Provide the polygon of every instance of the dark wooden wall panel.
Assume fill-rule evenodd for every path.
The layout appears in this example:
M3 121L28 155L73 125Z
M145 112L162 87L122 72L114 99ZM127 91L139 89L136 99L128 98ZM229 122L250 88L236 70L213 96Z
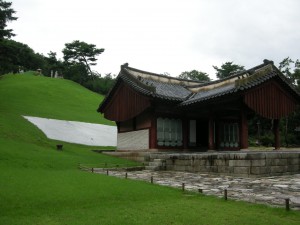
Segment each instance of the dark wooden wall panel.
M103 111L104 113L104 117L107 119L115 121L123 121L128 120L133 118L142 112L151 105L150 100L146 97L139 94L135 91L126 85L125 84L121 84L118 89L115 93L110 102L105 108Z
M150 112L146 112L141 114L136 117L136 128L137 130L146 129L151 127L151 120L152 114Z
M262 116L266 118L275 119L279 119L289 114L294 111L296 107L296 103L292 96L276 83L276 81L271 81L258 87L250 91L245 93L245 102L249 107Z
M132 119L130 120L129 120L122 122L119 123L119 132L124 132L133 131L134 129L134 120Z

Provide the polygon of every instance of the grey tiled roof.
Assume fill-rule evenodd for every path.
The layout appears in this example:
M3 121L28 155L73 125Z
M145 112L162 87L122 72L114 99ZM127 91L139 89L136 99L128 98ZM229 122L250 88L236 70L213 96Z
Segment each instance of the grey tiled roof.
M130 86L141 93L156 98L166 100L181 102L188 98L192 93L186 86L189 85L201 84L204 82L186 80L184 79L180 79L152 73L147 72L138 70L133 68L128 67L122 70L120 74L120 78L124 80Z
M172 98L180 100L183 100L187 98L192 92L182 86L177 84L173 84L156 81L148 79L143 79L142 82L153 87L155 87L155 91L156 95L160 96L164 98Z
M138 92L149 97L163 100L172 101L180 106L185 106L208 101L217 98L237 93L254 87L270 79L274 78L279 79L284 86L286 86L288 91L295 96L300 102L300 95L289 82L285 76L275 67L271 61L265 60L264 63L249 70L243 71L239 73L223 79L204 83L204 82L186 80L143 71L126 66L122 66L115 85L111 91L106 97L97 111L100 111L111 97L121 80Z
M203 91L196 93L188 99L182 102L181 105L187 105L198 102L203 101L217 97L219 97L226 94L236 92L237 90L235 86L235 84L231 84L223 86L222 86L218 88L210 89L212 90Z

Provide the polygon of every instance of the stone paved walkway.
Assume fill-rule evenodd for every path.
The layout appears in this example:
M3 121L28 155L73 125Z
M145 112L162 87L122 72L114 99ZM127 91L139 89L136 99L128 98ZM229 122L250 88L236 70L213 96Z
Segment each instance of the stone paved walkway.
M145 181L150 182L152 176L154 183L165 186L170 186L176 188L182 188L182 183L184 183L186 190L198 192L199 189L202 189L203 194L210 195L214 195L220 197L224 197L224 189L227 189L228 194L227 195L229 199L241 200L254 203L261 203L281 207L285 207L285 199L290 198L290 208L297 210L300 210L300 174L292 175L271 177L255 178L240 178L222 175L218 175L168 171L154 171L144 170L142 171L133 171L127 172L128 179L144 180ZM125 178L126 171L109 171L109 175L124 178ZM107 170L98 170L96 168L94 172L106 174Z

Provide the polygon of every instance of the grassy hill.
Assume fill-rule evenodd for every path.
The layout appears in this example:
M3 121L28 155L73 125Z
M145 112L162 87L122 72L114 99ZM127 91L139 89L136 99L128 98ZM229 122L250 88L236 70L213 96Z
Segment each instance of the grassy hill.
M105 163L130 164L134 163L92 152L93 147L64 143L63 151L57 151L55 146L57 141L47 139L45 135L20 115L25 115L110 124L99 115L95 110L103 97L93 93L70 81L34 76L30 74L23 75L8 75L0 77L0 225L62 225L127 224L251 224L300 224L300 212L287 212L283 209L277 209L242 202L224 201L217 198L204 196L193 193L183 193L179 190L143 182L122 179L80 171L77 167L78 163L97 165Z
M104 119L102 115L96 112L99 103L103 100L103 96L90 91L76 83L68 80L60 79L56 79L40 76L34 76L32 72L19 75L8 75L0 77L0 95L1 107L7 113L19 114L26 115L43 117L47 118L69 120L114 125L111 121Z

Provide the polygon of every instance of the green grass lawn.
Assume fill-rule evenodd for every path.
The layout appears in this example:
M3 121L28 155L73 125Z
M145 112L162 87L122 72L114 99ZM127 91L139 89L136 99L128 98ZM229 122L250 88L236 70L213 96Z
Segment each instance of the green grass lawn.
M103 118L103 116L96 111L100 103L105 98L101 95L94 93L74 82L63 79L54 79L49 77L35 76L29 72L28 73L13 75L0 76L0 93L1 109L8 113L22 113L23 115L36 116L47 118L69 120L114 125L114 123Z
M87 164L127 164L129 161L92 152L91 149L102 149L98 146L93 147L64 143L63 151L56 151L57 141L47 139L44 134L20 115L25 115L110 124L98 114L93 115L99 103L103 97L95 94L69 81L28 75L11 75L0 78L0 225L34 225L58 225L133 224L209 224L265 224L281 225L286 224L300 224L300 213L296 211L287 212L283 209L274 208L242 202L229 201L188 192L184 193L180 190L139 181L123 179L80 171L77 167L78 163ZM64 87L73 93L65 91ZM51 93L57 88L57 93ZM51 94L55 95L54 100Z

